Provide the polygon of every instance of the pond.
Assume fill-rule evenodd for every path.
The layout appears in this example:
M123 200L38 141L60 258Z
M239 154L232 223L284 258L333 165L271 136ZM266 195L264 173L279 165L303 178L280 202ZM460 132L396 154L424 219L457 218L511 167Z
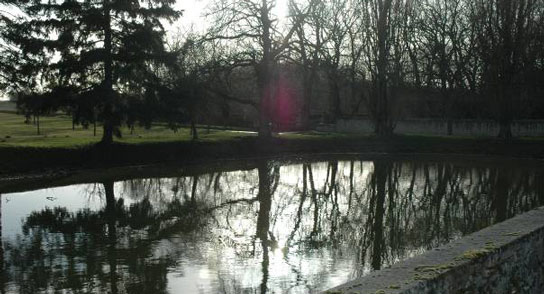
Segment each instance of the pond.
M3 269L0 284L3 293L316 293L418 254L543 204L544 200L544 169L536 164L527 167L517 162L416 160L408 160L383 157L370 160L349 156L335 159L263 159L234 164L220 163L190 168L152 167L97 171L56 178L48 182L31 181L1 188L1 265Z

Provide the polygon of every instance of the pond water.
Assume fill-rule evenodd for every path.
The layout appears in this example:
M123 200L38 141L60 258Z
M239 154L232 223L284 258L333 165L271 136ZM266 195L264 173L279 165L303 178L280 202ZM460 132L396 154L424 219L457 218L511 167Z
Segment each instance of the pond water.
M32 191L25 191L31 184L1 194L1 293L316 293L415 255L543 204L544 200L544 168L501 164L380 159L371 161L353 158L327 161L297 160L257 160L238 170L219 164L192 172L175 169L169 173L128 176L122 179L98 173L87 177L83 174L71 185L49 188L66 182L59 179Z

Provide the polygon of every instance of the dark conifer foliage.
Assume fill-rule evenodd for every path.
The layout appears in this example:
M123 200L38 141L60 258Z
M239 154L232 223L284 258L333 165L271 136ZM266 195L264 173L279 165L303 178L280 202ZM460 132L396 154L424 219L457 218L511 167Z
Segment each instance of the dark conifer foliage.
M133 108L133 104L142 104L155 94L159 81L157 74L159 68L176 58L164 48L165 32L162 21L173 21L181 16L181 12L172 8L176 0L151 0L147 1L129 0L9 0L25 14L12 23L5 37L18 51L23 57L17 66L17 73L27 69L23 76L32 76L35 80L33 84L29 84L24 96L32 97L32 99L21 98L20 109L24 109L27 101L38 99L53 99L39 104L49 107L40 111L64 110L72 115L75 123L87 124L102 121L104 126L102 143L111 143L114 135L121 136L118 127L127 120L128 109ZM132 112L130 122L141 121ZM140 119L147 122L152 118L147 114Z
M14 87L14 75L15 69L13 65L15 62L15 55L12 47L4 40L7 32L9 32L9 28L13 26L12 14L8 10L9 6L8 0L0 0L0 90L4 92L10 92Z

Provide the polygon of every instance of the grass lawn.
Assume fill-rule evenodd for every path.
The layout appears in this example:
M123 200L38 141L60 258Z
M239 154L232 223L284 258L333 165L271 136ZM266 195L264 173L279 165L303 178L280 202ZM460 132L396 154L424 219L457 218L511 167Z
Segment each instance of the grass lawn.
M97 125L97 133L94 137L92 125L87 129L77 125L72 131L71 117L64 115L49 116L40 118L40 135L37 134L37 126L32 123L26 125L24 116L18 115L11 111L0 111L0 147L56 147L75 148L99 142L102 134L102 127ZM187 141L191 140L189 128L182 128L175 132L162 124L154 124L151 129L137 127L132 134L128 128L122 128L122 138L113 138L117 142L133 144L181 141ZM218 141L250 136L256 136L256 133L230 130L208 129L202 126L199 130L199 141ZM279 138L290 139L308 139L312 140L340 138L359 138L368 137L368 135L331 133L310 131L311 132L290 132L278 134Z
M93 130L91 125L88 129L84 129L80 126L76 126L75 130L72 130L71 118L65 115L49 116L40 118L40 135L37 134L37 127L33 124L24 124L25 116L17 115L11 112L0 112L0 147L61 147L74 148L96 143L100 140L102 134L102 130L101 126L97 126L97 134L93 137ZM160 124L156 124L152 128L148 130L144 128L135 128L132 135L127 127L122 129L123 138L115 138L115 142L120 142L132 144L159 142L186 141L190 141L190 133L188 128L182 128L175 132ZM231 131L199 128L199 141L213 141L229 139L245 136L255 136L255 134L247 132Z
M24 124L25 118L10 111L0 110L0 147L54 147L75 148L99 142L102 134L102 127L97 125L97 133L94 137L92 126L87 129L78 126L72 131L71 118L65 115L48 116L40 118L40 135L37 134L37 127L33 124ZM150 129L137 127L132 134L128 128L122 128L123 138L114 138L115 142L134 144L185 141L191 141L189 128L182 128L175 132L168 128L163 124L157 123ZM327 132L306 131L308 132L292 132L280 133L277 137L289 140L302 140L306 141L331 140L339 139L344 140L359 139L365 142L373 141L373 135L365 134L354 134ZM442 136L430 135L397 135L390 140L407 144L419 144L426 145L433 142L440 142L444 143L462 140L467 141L495 142L499 140L495 137ZM211 129L201 126L199 130L199 141L206 142L221 141L251 136L256 136L257 133L231 130ZM544 140L541 136L536 138L516 138L520 141L539 143Z

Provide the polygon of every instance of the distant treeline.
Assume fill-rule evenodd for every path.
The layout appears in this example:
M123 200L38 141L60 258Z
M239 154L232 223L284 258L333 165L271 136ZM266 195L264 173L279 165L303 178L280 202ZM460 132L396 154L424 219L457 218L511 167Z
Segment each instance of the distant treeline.
M290 0L288 17L280 18L275 14L275 0L212 0L207 13L209 25L206 32L177 35L167 44L162 20L173 21L182 15L173 8L173 2L153 1L143 4L138 1L104 0L96 2L61 0L45 3L35 0L2 0L4 5L21 11L18 17L3 11L0 21L1 30L0 87L17 97L19 111L29 117L61 110L71 114L75 124L104 124L104 142L111 142L122 124L150 126L153 121L166 121L173 130L185 123L255 124L261 137L268 137L274 127L310 128L315 120L333 122L341 117L361 115L372 118L376 134L386 136L394 131L395 121L407 117L425 117L442 118L450 123L457 118L492 118L500 124L499 137L510 138L512 120L520 118L543 118L544 111L544 0L373 0L363 1L341 0Z

